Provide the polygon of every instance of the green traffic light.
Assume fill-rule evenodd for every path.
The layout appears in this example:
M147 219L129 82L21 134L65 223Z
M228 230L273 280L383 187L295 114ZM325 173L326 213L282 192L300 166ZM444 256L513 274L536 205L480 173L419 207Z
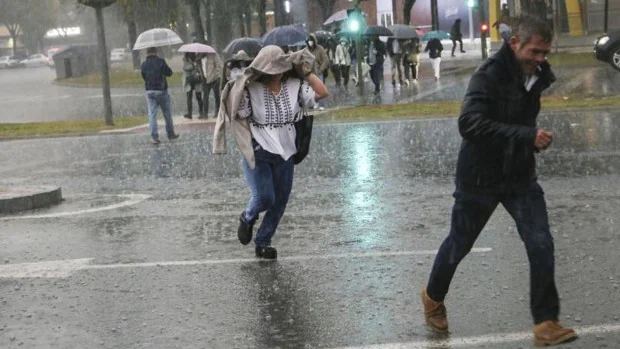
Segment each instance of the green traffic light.
M351 32L358 32L360 29L360 24L358 20L356 19L350 19L348 22L348 27Z

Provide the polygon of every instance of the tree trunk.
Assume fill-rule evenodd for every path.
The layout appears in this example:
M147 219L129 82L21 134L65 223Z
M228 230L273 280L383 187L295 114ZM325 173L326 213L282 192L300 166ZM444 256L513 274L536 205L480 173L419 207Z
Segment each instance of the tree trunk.
M132 20L127 23L128 32L128 36L130 44L130 48L132 49L132 59L134 71L140 69L141 64L140 59L140 54L139 50L133 50L133 47L137 39L137 26L135 21L133 20Z
M260 34L261 38L267 31L266 18L266 0L258 0L258 18L260 30Z
M403 20L404 24L409 25L411 25L411 11L416 1L417 0L405 0L404 2L404 6L403 10L404 10L403 16Z
M190 7L191 15L193 19L195 32L195 40L200 43L205 43L205 36L204 29L202 23L202 19L200 11L200 5L199 0L190 0Z
M238 22L240 37L245 37L245 30L244 11L245 13L243 6L239 6L237 10Z
M113 126L112 108L109 73L108 58L108 52L105 37L105 31L103 15L103 9L100 7L95 7L96 14L98 45L100 56L101 76L104 104L104 116L106 125Z
M19 29L19 25L11 24L6 24L6 26L8 30L13 43L13 55L17 55L17 41L19 33L20 27Z
M251 37L252 35L252 17L253 11L252 7L250 3L248 3L248 5L246 8L245 15L246 29L246 33L248 37Z
M284 0L274 0L274 6L275 4L274 13L275 25L278 26L282 26L286 24L286 15L284 7Z
M212 2L211 0L203 0L203 4L205 9L205 28L207 35L208 40L210 44L214 44L214 38L211 14L212 12L211 6Z

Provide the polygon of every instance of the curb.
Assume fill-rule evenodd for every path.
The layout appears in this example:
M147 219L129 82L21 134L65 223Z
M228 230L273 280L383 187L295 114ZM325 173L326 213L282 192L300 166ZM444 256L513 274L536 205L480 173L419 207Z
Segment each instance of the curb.
M0 214L13 213L47 207L59 203L63 200L62 195L61 188L53 186L39 186L35 187L0 187Z

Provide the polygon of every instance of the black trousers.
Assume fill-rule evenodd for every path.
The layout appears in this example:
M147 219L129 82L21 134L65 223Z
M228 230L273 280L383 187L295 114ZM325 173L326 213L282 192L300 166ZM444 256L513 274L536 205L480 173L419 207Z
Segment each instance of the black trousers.
M453 46L452 47L452 55L454 55L456 47L457 42L460 43L460 52L466 52L463 49L463 43L462 38L457 38L459 39L452 39Z
M468 254L481 231L500 202L516 222L518 232L525 246L530 264L530 307L535 324L550 320L558 320L559 312L559 298L554 279L554 243L549 228L546 205L543 191L538 183L533 183L527 191L521 194L491 195L474 194L461 191L457 188L454 195L455 201L452 213L451 229L448 236L442 244L436 257L427 287L428 294L434 301L443 301L448 291L450 283L461 260Z
M334 77L336 84L336 86L340 86L341 82L341 66L336 64L330 64L330 68Z
M344 86L347 87L348 85L350 74L350 72L351 66L345 65L339 65L340 74L342 78Z
M216 118L219 111L220 105L220 95L221 91L220 86L220 78L210 83L203 84L204 101L204 105L203 116L208 117L209 102L210 92L213 91L214 98L215 102L215 116Z
M379 93L380 89L381 83L384 77L384 72L383 63L381 62L382 63L377 63L371 66L370 73L371 79L373 82L375 86L375 93ZM363 83L363 80L360 81Z
M200 92L195 92L194 89L194 85L191 85L191 90L186 93L187 97L187 115L192 116L193 104L193 94L195 94L198 105L199 110L199 114L202 115L203 105L202 93Z

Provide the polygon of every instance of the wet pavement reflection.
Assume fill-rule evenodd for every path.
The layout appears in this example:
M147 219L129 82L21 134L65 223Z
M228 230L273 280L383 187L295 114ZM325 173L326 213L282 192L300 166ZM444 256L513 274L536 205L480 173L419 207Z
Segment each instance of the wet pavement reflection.
M179 140L152 147L147 134L133 134L4 141L0 150L0 184L53 184L62 186L66 202L56 207L32 212L40 218L17 219L0 215L0 348L356 348L373 345L377 348L531 348L527 258L511 218L501 208L491 219L473 251L459 269L447 301L452 334L442 339L425 330L418 295L428 275L434 253L448 229L455 163L460 141L455 118L367 123L316 124L310 156L297 169L292 197L274 241L281 258L276 262L260 262L253 258L253 249L239 245L235 232L237 218L249 195L242 178L239 154L229 138L229 155L211 156L211 132L184 132ZM538 156L539 177L548 198L550 218L556 245L557 278L562 300L562 322L591 331L566 348L613 348L620 339L619 330L596 332L588 326L617 325L620 321L613 305L620 295L617 225L620 203L620 120L614 111L548 113L540 116L540 126L555 132L554 146ZM15 264L75 260L72 265L37 278L25 277L19 270L9 276L3 267ZM112 209L78 212L121 204L133 198L136 202ZM502 334L515 334L515 340L501 342ZM64 217L42 215L74 212Z

